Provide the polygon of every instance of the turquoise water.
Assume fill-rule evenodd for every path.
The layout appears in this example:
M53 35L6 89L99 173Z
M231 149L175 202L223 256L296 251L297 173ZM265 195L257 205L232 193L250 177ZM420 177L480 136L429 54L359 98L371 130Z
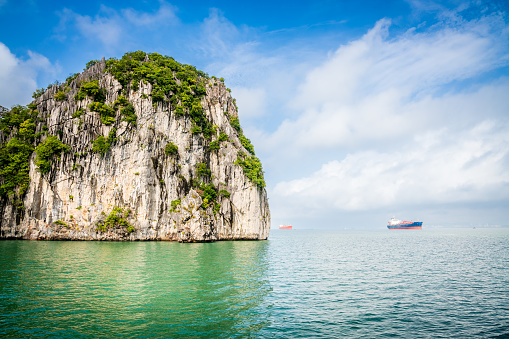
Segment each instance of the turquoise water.
M183 338L210 337L229 338L242 337L265 338L408 337L480 337L493 338L509 336L509 229L425 229L409 231L314 231L308 230L272 231L268 242L223 242L204 244L182 244L167 242L60 242L0 241L0 337L33 337L94 338L98 337Z

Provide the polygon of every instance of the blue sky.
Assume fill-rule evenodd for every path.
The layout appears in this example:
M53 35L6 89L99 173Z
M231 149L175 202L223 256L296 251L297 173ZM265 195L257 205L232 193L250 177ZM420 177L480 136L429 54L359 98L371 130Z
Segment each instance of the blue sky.
M29 103L33 91L82 70L88 60L120 56L129 51L141 50L169 55L213 75L224 77L238 103L240 119L246 134L252 140L266 173L273 224L290 223L299 228L383 227L390 216L421 221L426 225L453 226L509 225L509 6L506 1L255 1L91 1L87 2L0 0L0 106Z

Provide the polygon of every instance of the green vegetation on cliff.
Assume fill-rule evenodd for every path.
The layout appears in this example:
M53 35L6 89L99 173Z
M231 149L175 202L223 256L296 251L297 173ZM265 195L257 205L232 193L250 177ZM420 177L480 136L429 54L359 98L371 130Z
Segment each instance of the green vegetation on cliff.
M175 155L178 154L178 146L173 143L174 142L169 142L165 147L165 154L169 156Z
M4 135L7 141L0 145L0 196L5 197L13 197L14 205L19 208L23 208L22 199L28 189L30 182L29 170L30 168L30 159L35 150L37 155L35 161L41 173L47 173L51 168L51 162L54 158L59 156L61 152L69 149L69 147L61 142L56 136L49 136L43 142L39 143L39 138L43 133L35 133L37 128L36 123L38 119L38 112L35 111L36 105L30 103L29 107L19 106L14 106L11 110L3 112L0 117L0 129Z
M137 91L142 81L150 83L152 87L151 97L154 105L160 102L169 102L177 115L190 117L193 122L193 134L202 134L209 139L214 132L212 125L205 117L201 103L201 98L206 94L205 85L209 78L207 74L197 70L194 66L177 63L173 58L155 53L147 54L141 51L126 53L121 59L107 59L106 64L106 71L110 73L118 80L126 94L130 90Z
M219 141L215 140L217 141L214 141L210 142L209 147L208 146L209 151L216 151L220 149L220 145Z
M256 185L260 188L264 188L266 185L264 179L263 171L262 167L261 162L255 155L254 147L251 142L248 138L244 136L238 117L230 117L230 123L233 128L238 132L239 138L242 145L251 155L247 155L243 152L239 152L235 164L242 166L244 172L249 179ZM222 137L220 134L220 139Z
M88 96L92 98L94 102L97 102L104 103L105 99L105 90L101 88L100 88L98 80L91 80L93 81L86 82L82 84L78 92L75 96L75 100L83 100Z
M3 179L0 188L0 195L11 195L16 193L16 188L18 188L18 195L23 196L27 189L30 181L29 172L29 160L34 148L32 145L25 143L16 137L12 137L7 144L0 147L0 177Z
M239 152L237 159L235 162L235 164L242 166L244 172L249 179L256 185L260 188L265 187L264 175L261 163L259 159L253 155L248 157L244 152Z
M35 131L36 127L33 121L37 119L38 112L23 106L13 106L11 110L3 112L0 117L0 130L7 136L11 136L7 143L0 144L0 195L4 196L17 194L21 198L28 188L30 180L29 173L29 160L35 148L33 144L35 139Z
M59 101L63 101L63 100L67 99L67 98L66 94L62 91L58 91L54 96L55 100Z
M170 212L175 212L177 210L178 206L182 205L181 204L181 200L179 199L171 201L171 207Z
M103 103L99 102L94 102L90 104L89 105L90 110L96 112L100 114L101 122L106 125L110 125L115 122L115 110L109 106Z
M203 203L202 202L202 207L206 209L209 205L209 204L213 204L214 208L214 212L216 210L216 206L220 207L215 200L217 196L217 188L211 183L207 184L202 184L200 188L202 189L197 192L201 195Z
M210 169L207 168L207 164L203 163L198 163L194 166L196 167L197 176L201 177L210 178L211 174L211 173Z
M99 154L104 155L111 149L111 145L117 141L116 134L116 128L112 128L109 133L107 138L101 135L95 140L93 141L92 152L101 153Z
M37 146L36 151L37 156L35 162L38 168L41 173L46 173L50 171L51 167L51 162L56 156L58 160L60 155L63 151L69 151L70 147L64 144L55 136L49 135L42 143Z
M119 106L120 108L120 113L122 116L122 120L125 121L134 126L137 126L137 118L133 104L129 102L128 101L123 95L120 95L114 103L113 106L113 110L116 110Z
M0 128L7 136L14 130L19 128L21 124L29 119L33 120L37 118L38 112L34 110L36 108L32 106L33 110L23 106L18 105L11 108L12 109L3 113L0 118Z
M127 104L127 105L120 110L120 112L122 116L122 120L126 122L135 126L137 125L137 115L136 117L134 106L130 103Z
M230 140L229 139L226 133L222 132L221 132L218 139L219 142L226 141Z
M112 74L120 83L127 94L129 90L137 91L142 81L149 82L152 86L152 100L154 104L161 102L169 102L177 116L188 116L192 121L191 133L196 135L201 134L207 139L211 139L216 133L216 129L205 117L201 103L201 98L206 94L205 83L210 79L206 73L199 71L193 66L178 63L173 58L155 53L148 54L140 51L125 54L121 59L110 59L106 61L106 71ZM236 163L242 167L247 177L256 185L261 188L265 187L263 172L260 160L256 157L254 148L250 140L244 134L237 116L229 117L230 124L238 133L241 144L250 154L250 156L239 156ZM228 140L227 134L221 132L218 140L210 142L208 149L210 152L219 150L221 141ZM205 164L197 164L197 175L207 177L207 169Z
M255 155L254 146L252 145L250 140L242 134L239 134L239 140L240 140L242 145L247 151L253 155Z
M98 231L105 232L111 228L125 228L128 234L134 231L134 227L129 223L127 219L131 213L131 209L125 209L118 207L114 207L104 222L98 222L96 225Z

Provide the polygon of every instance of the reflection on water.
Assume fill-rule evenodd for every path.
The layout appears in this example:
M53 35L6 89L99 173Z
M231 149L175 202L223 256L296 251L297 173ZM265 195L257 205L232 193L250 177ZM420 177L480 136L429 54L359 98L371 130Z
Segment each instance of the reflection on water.
M32 335L78 337L142 336L147 337L232 337L253 333L268 325L267 318L258 316L262 311L266 315L265 297L271 290L267 276L267 242L224 242L201 244L182 244L166 242L109 243L103 242L49 242L3 241L0 245L2 252L0 278L0 335L18 337Z

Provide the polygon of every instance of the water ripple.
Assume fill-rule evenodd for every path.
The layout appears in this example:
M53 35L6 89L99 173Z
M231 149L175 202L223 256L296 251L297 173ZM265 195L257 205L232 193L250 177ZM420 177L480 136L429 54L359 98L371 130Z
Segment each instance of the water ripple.
M165 337L271 338L410 337L414 338L473 337L497 338L509 334L509 230L428 230L404 232L360 231L274 231L267 242L221 242L209 244L183 244L164 242L109 243L105 242L53 242L1 241L0 246L2 251L0 277L0 336L8 338L21 337L78 338L114 337L161 338Z

